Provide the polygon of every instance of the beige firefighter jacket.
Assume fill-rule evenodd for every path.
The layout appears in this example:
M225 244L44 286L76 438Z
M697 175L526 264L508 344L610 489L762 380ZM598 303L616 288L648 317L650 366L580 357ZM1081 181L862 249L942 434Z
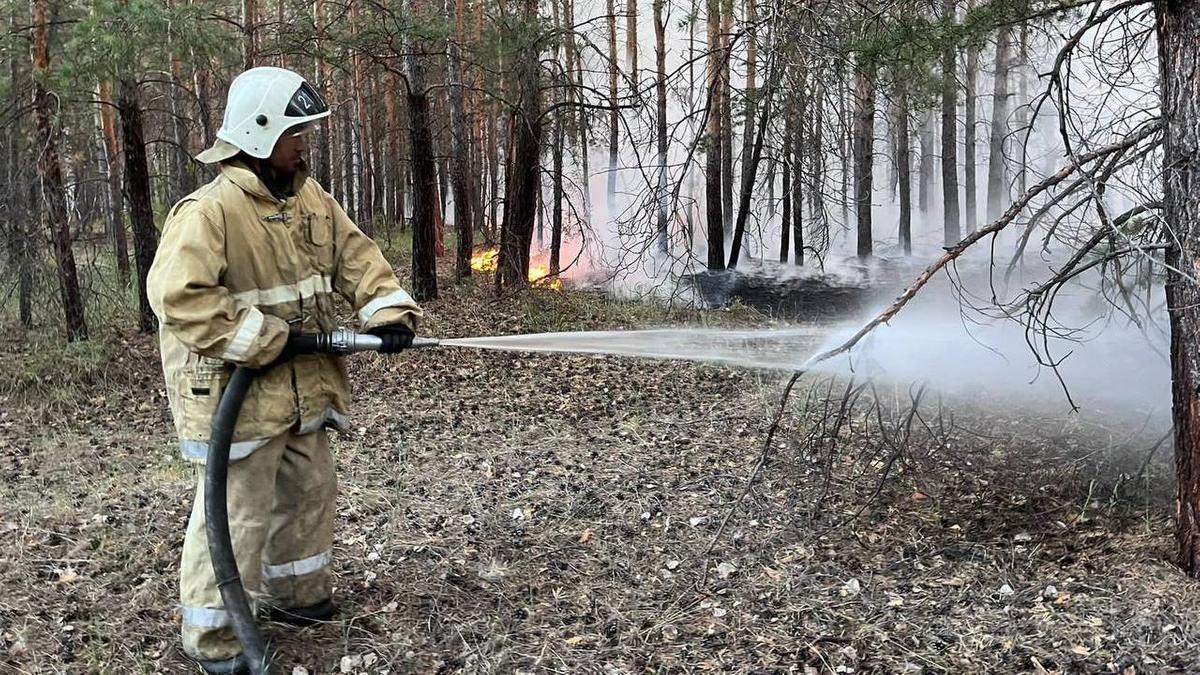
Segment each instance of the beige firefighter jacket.
M237 163L225 163L216 179L180 201L169 213L148 279L149 300L160 322L160 348L169 401L184 458L202 463L206 457L213 414L229 375L228 363L261 367L273 361L283 349L291 325L306 332L325 332L336 328L335 292L351 303L362 329L401 322L415 330L422 311L399 283L379 249L316 182L298 175L294 198L277 200L253 172ZM260 373L251 386L234 433L230 459L240 459L296 424L302 433L329 426L347 429L350 398L346 371L340 358L330 355L304 355Z

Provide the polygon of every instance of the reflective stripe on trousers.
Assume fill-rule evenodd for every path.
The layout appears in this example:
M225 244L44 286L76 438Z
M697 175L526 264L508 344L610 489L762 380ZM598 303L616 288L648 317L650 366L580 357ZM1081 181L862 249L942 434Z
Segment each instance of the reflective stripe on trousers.
M273 605L283 608L307 607L330 598L331 585L330 566L336 477L325 430L304 434L289 432L268 441L242 460L229 464L228 498L231 539L244 586L250 594L261 593ZM230 658L241 651L232 632L213 575L204 528L203 497L203 468L198 467L196 495L182 552L180 596L183 646L188 655L205 660Z

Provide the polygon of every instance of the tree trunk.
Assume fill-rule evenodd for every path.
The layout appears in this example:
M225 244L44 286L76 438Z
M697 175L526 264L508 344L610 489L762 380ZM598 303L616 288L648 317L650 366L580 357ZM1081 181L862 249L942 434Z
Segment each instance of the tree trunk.
M787 263L790 244L792 209L791 203L793 191L792 185L794 170L793 157L794 145L792 141L796 120L794 116L785 112L784 124L785 128L782 147L782 210L779 253L778 257L780 264Z
M947 40L942 52L942 139L941 157L943 196L943 242L947 247L957 243L961 238L961 232L958 193L957 158L957 100L956 51L952 43ZM943 0L943 16L949 22L954 22L956 18L955 0Z
M138 327L142 333L154 333L157 329L157 321L148 299L146 286L147 276L153 261L158 242L157 231L154 224L148 162L145 149L143 118L138 83L131 80L121 80L120 85L119 115L125 152L125 180L129 201L136 267L139 304Z
M413 187L412 202L412 287L414 299L426 301L438 298L436 262L436 234L435 211L437 203L435 157L433 150L429 100L425 82L425 57L417 53L417 49L409 44L405 58L407 74L407 94L411 147L411 170Z
M563 155L565 139L564 123L561 116L556 116L554 124L554 136L552 148L552 213L549 275L556 276L561 273L561 248L563 229L563 205L564 199L563 176Z
M102 81L99 88L100 116L106 156L107 182L109 199L108 226L114 245L114 253L120 279L122 286L128 286L130 279L130 269L127 240L124 222L124 194L122 188L122 179L118 161L119 145L114 118L115 108L112 98L111 83L107 81Z
M564 75L567 84L566 97L572 111L577 100L577 84L574 78L576 53L574 10L573 0L561 0L561 26L564 33L563 46L563 56L565 60ZM566 147L575 147L578 134L578 126L573 115L564 124L564 131L566 135Z
M746 224L749 214L753 190L761 157L774 86L772 81L766 89L761 111L762 117L759 121L759 129L756 135L751 152L749 165L742 175L742 183L728 267L732 268L736 267L739 257Z
M256 39L257 4L256 0L241 0L242 44L243 69L248 70L256 65L258 49Z
M626 33L626 57L629 70L629 75L636 89L638 79L638 43L637 20L638 15L637 0L627 0Z
M1006 164L1005 153L1008 128L1008 86L1011 44L1011 28L1006 25L1000 28L997 35L995 72L990 141L989 149L987 211L987 221L993 221L1000 217L1010 201L1010 195L1006 178Z
M854 129L854 197L856 210L857 240L857 253L860 259L869 258L873 252L872 215L874 122L875 104L875 65L868 63L859 63L855 75L855 101L856 105Z
M664 0L653 0L653 16L656 50L656 129L658 157L656 194L657 214L657 250L664 255L669 253L669 234L668 227L671 202L671 193L669 187L668 162L667 95L667 77L665 63L665 45Z
M819 79L819 75L813 78L813 90L810 98L812 111L810 153L812 168L808 181L810 212L813 216L814 222L810 230L809 247L823 254L827 251L829 243L828 220L824 204L825 178L827 169L824 142L823 115L825 107L825 90ZM795 178L803 182L803 175Z
M193 84L196 93L200 125L203 136L203 143L206 148L211 146L215 138L210 90L211 78L209 71L206 67L197 67L193 73ZM197 61L194 49L190 49L194 63Z
M333 98L328 76L324 50L325 27L324 20L324 0L314 0L312 13L315 27L315 58L314 69L316 90L323 92L332 103ZM333 121L332 115L317 126L317 130L319 141L315 149L315 177L324 187L332 192L334 188L331 167L332 145L331 128Z
M29 222L33 221L32 206L26 198L29 181L22 178L22 149L23 134L19 117L5 126L4 131L6 139L5 167L6 189L4 194L7 206L8 221L5 233L7 254L10 266L17 278L18 310L20 322L26 328L32 328L32 286L31 243ZM19 110L24 103L21 94L23 87L19 79L18 60L11 57L9 64L10 104L13 110ZM10 34L15 34L18 24L16 6L10 10L9 23Z
M1028 80L1029 58L1029 27L1027 23L1020 26L1016 74L1018 91L1017 108L1015 112L1017 127L1023 135L1027 133L1029 102ZM1028 166L1028 159L1023 152L1017 167L1017 194L1024 194L1027 189Z
M359 226L369 234L372 226L371 222L376 209L374 201L374 186L375 176L372 171L372 145L364 89L367 85L360 50L355 49L352 57L353 75L351 86L355 104L358 166L356 176L358 180ZM352 36L357 36L359 19L358 3L350 0L349 4Z
M964 141L964 181L965 187L964 212L965 230L967 234L974 232L978 222L976 161L977 84L979 65L979 49L971 45L967 50L965 80L965 118ZM969 10L974 8L974 0L969 0Z
M756 35L752 32L746 32L746 58L745 105L743 128L743 149L752 147L754 136L754 121L757 93L757 77L758 59ZM746 0L745 4L746 20L747 24L754 25L757 20L757 0ZM751 158L743 151L743 173Z
M402 194L403 187L402 174L400 169L401 159L400 137L402 126L400 122L398 106L395 93L401 85L397 77L393 74L387 77L383 89L384 110L386 119L384 137L387 159L385 174L387 181L384 199L387 218L390 223L403 227Z
M175 195L172 202L189 194L196 188L192 178L192 161L188 146L188 132L185 123L189 116L183 109L181 96L184 92L182 61L172 53L170 60L173 87L170 88L171 126L175 146L172 151L175 179L174 189Z
M498 222L498 204L500 200L500 192L498 187L499 179L499 157L497 141L498 125L496 113L488 116L488 125L489 129L487 146L490 197L489 202L489 219L485 233L485 239L489 245L495 245L498 240L497 234Z
M727 235L732 231L735 214L733 200L734 189L733 152L732 142L734 130L732 110L731 64L732 58L732 26L733 0L722 0L723 10L721 28L722 49L721 54L721 86L720 110L721 118L722 202L723 228Z
M897 104L899 108L897 138L897 153L899 197L899 243L905 255L912 255L911 213L911 191L910 121L910 112L907 86L905 82L900 82Z
M48 219L57 267L57 276L68 341L87 340L88 334L72 245L72 238L58 148L58 132L55 126L57 119L53 112L56 105L43 83L43 73L49 68L47 0L32 0L32 65L34 73L34 108L39 148L38 171L44 203L48 206Z
M805 154L804 145L806 138L805 130L808 102L806 92L807 69L801 71L800 81L796 89L796 95L799 100L798 113L792 143L792 159L795 176L792 182L792 192L791 207L793 212L792 219L792 231L793 261L796 266L804 265L804 248L805 244L803 207L804 203L803 194L804 183L803 179ZM767 124L768 118L764 117L762 124Z
M455 275L457 279L465 279L471 276L470 260L473 247L473 218L471 209L474 199L471 193L471 168L468 154L469 150L463 98L460 46L464 34L462 17L459 5L463 0L445 0L446 17L456 31L447 39L447 69L448 99L450 122L451 167L457 241Z
M934 164L934 116L932 110L927 110L922 114L921 127L919 133L919 148L920 156L919 160L918 209L923 216L927 216L931 213L930 190L933 182Z
M501 288L520 286L528 282L529 258L539 191L541 140L539 85L538 78L539 56L532 26L537 17L537 0L525 0L524 17L528 33L520 37L523 43L516 59L517 83L519 94L518 108L513 115L513 148L508 166L512 169L506 175L506 195L501 244L497 266L497 283Z
M578 106L578 121L579 141L578 160L581 165L581 183L582 219L584 227L590 227L591 223L590 158L590 131L589 118L585 106ZM576 86L581 86L584 81L582 64L584 59L576 53L575 64L575 80Z
M845 67L844 63L839 69L837 80L840 92L839 101L841 107L838 112L840 119L839 147L841 171L841 223L844 228L850 227L850 209L853 199L851 195L852 185L854 142L855 114L854 92L852 92L848 83L849 78L845 76Z
M722 77L722 67L720 25L720 0L707 0L708 74L708 103L706 133L706 174L707 250L707 265L710 270L725 269L724 240L724 221L722 213Z
M607 0L609 31L609 62L608 66L609 90L609 104L611 108L609 115L609 155L606 196L607 218L610 222L616 222L616 212L617 168L619 160L619 129L620 117L618 108L617 19L614 0Z
M1163 155L1164 175L1163 220L1174 229L1170 238L1174 245L1166 251L1167 282L1166 288L1171 330L1171 354L1177 500L1176 536L1178 563L1189 577L1200 578L1200 344L1200 289L1190 275L1192 271L1200 268L1200 166L1194 159L1200 155L1200 81L1193 75L1200 70L1200 52L1195 48L1200 39L1200 4L1194 0L1156 3L1163 115L1167 122Z

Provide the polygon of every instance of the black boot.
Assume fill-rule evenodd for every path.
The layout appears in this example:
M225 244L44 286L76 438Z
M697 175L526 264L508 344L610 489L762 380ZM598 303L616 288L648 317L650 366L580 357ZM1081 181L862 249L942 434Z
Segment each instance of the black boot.
M306 607L290 608L268 607L266 620L273 622L288 624L296 626L308 626L328 620L335 616L337 612L337 607L332 601L328 599Z
M194 659L205 673L215 675L247 675L251 672L243 654L239 654L231 658L220 660L212 660Z

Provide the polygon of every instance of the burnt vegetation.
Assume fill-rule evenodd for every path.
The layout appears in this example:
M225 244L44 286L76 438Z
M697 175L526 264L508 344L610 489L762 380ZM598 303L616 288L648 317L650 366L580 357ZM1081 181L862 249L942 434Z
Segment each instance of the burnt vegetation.
M212 176L193 156L214 141L229 80L246 66L278 65L301 71L329 100L333 114L311 137L310 172L378 242L430 317L422 332L442 337L672 326L754 327L796 323L828 329L818 351L787 373L633 359L441 350L349 361L358 391L354 433L336 440L340 475L335 571L342 618L298 633L271 629L291 672L887 672L1184 673L1200 664L1200 382L1200 197L1197 187L1199 2L1000 0L877 3L761 1L199 0L0 0L0 241L0 538L0 672L190 672L176 642L175 584L192 471L175 453L144 281L166 210ZM1058 399L984 386L948 393L951 367L913 381L871 377L869 342L929 296L952 301L962 328L1013 323ZM1145 363L1168 365L1171 419L1093 405L1063 366L1103 326L1145 336ZM1143 375L1097 362L1116 390Z

